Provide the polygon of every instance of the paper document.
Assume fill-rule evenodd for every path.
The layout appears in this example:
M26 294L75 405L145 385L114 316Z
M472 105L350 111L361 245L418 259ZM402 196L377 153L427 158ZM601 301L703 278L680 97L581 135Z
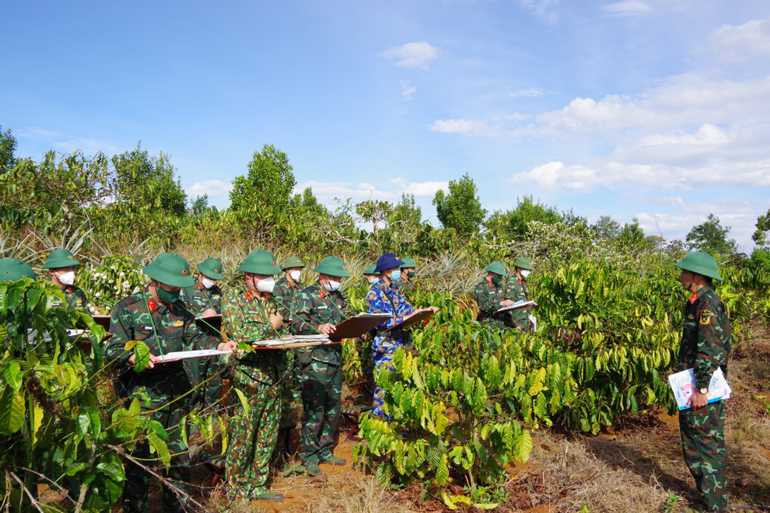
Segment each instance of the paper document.
M697 388L694 369L688 369L668 376L669 383L671 387L680 410L691 408L687 403ZM731 389L723 374L720 367L713 374L708 388L707 401L711 403L731 398Z
M198 350L171 352L157 357L160 363L164 363L188 359L209 357L227 354L231 354L231 351L223 351L212 349L205 350Z
M530 315L528 316L531 326L531 331L534 333L536 333L537 329L537 320L534 316Z
M331 343L327 335L320 334L316 335L298 335L285 337L281 339L257 341L252 343L252 347L271 348L296 348L327 344Z
M517 309L523 308L529 306L538 306L536 302L531 300L529 301L522 301L524 300L515 302L512 306L503 307L497 310L497 312L502 312Z

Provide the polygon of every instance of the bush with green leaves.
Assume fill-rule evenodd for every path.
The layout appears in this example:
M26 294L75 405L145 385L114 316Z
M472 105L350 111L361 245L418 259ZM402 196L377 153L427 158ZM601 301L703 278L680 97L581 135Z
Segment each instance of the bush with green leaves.
M129 295L137 292L146 285L148 279L130 257L119 255L105 257L100 264L96 265L89 263L83 266L77 273L77 285L86 292L90 304L94 309L94 313L109 314L116 303Z

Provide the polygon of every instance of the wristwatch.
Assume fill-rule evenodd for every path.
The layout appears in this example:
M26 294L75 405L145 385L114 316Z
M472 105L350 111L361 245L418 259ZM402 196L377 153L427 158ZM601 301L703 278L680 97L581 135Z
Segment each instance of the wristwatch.
M707 388L703 388L699 389L700 394L704 394L703 395L707 394L709 389Z

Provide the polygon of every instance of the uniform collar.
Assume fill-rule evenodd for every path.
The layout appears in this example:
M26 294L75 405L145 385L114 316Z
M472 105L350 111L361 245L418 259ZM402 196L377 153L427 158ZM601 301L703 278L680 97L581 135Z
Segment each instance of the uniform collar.
M695 303L695 301L704 295L711 290L711 287L707 285L702 286L697 292L693 293L689 300L689 303Z

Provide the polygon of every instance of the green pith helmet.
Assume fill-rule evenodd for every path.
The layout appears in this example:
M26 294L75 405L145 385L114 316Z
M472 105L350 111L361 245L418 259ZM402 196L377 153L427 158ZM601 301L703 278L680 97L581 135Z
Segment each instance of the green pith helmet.
M318 272L320 274L324 274L332 276L345 278L351 275L343 268L344 262L337 257L331 256L323 259L316 268L313 269L314 272Z
M157 257L154 262L146 266L142 269L144 273L151 278L161 283L175 287L189 287L196 284L190 274L190 268L188 262L182 257L173 253L164 253Z
M44 269L50 269L63 268L75 266L79 266L81 264L74 257L73 253L65 249L58 248L51 251L45 263L42 267Z
M688 254L679 262L674 266L682 269L721 281L723 279L718 272L718 265L715 259L709 254L702 252L693 252Z
M34 280L36 277L34 272L30 266L24 262L13 258L0 259L0 282L9 281L16 281L26 277L30 278Z
M222 271L223 269L222 263L218 260L214 258L208 258L197 265L197 270L209 278L217 280L223 279Z
M249 253L244 261L238 269L239 271L263 275L275 275L279 274L283 271L280 266L276 265L276 260L274 254L268 251L259 249Z
M533 270L532 266L531 261L528 257L518 257L512 264L512 266L527 270Z
M403 258L402 260L404 263L400 265L400 268L417 268L418 266L415 260L407 257L408 258Z
M379 274L375 272L376 264L371 264L365 268L362 274L365 275L378 275L379 277Z
M497 274L501 276L506 276L506 271L504 266L501 262L495 261L485 268L484 270Z
M305 264L296 256L292 256L287 258L281 267L283 271L284 270L292 268L306 268Z

